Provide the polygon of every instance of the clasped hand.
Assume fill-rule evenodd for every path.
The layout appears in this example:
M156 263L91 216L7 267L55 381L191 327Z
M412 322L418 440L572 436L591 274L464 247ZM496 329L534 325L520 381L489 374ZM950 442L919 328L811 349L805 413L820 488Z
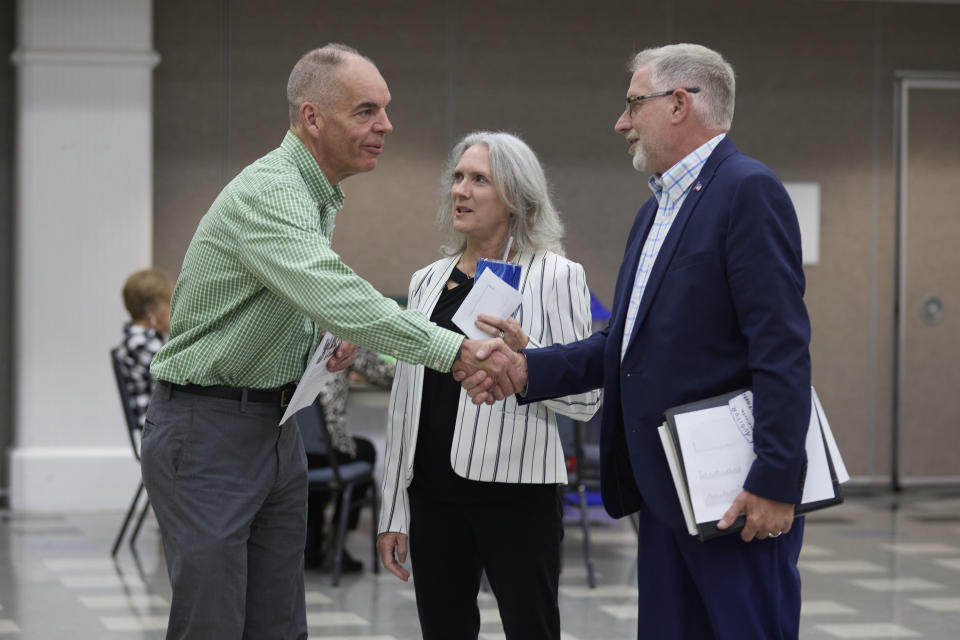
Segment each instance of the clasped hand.
M500 338L480 340L465 339L462 343L460 357L454 362L452 370L454 378L466 389L474 404L491 404L523 390L526 386L526 369L524 357L513 350Z

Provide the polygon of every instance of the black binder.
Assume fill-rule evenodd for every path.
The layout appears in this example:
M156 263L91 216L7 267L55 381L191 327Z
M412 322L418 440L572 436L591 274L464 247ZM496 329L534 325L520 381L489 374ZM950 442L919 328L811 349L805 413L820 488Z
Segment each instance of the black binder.
M693 513L693 506L688 487L688 470L682 455L676 419L679 415L726 406L732 398L745 393L747 389L738 390L671 408L665 414L665 422L660 428L660 436L678 495L688 531L703 541L739 531L745 526L745 516L740 515L728 529L720 530L716 527L718 520L696 523ZM811 389L812 395L812 408L809 429L816 429L820 437L807 440L808 458L815 452L811 451L810 446L823 446L833 488L833 497L796 504L795 516L838 504L842 502L841 482L849 479L844 468L841 479L838 475L838 466L843 467L842 460L834 460L834 456L839 457L839 451L827 444L834 441L815 390ZM747 477L745 471L740 485Z

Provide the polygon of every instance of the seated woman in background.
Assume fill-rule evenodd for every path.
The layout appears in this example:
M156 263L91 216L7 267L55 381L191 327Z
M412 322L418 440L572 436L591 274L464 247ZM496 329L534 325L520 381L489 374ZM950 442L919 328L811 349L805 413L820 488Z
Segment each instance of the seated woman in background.
M557 430L555 412L587 421L599 406L599 391L520 406L512 396L491 405L474 406L451 375L398 362L390 403L378 543L383 566L405 581L410 575L403 566L409 541L418 611L423 638L477 638L481 626L477 600L482 571L486 571L508 640L559 639L560 626L557 598L562 534L562 510L557 486L567 482L564 456ZM571 342L588 336L591 325L589 297L583 266L562 257L562 224L549 196L546 178L536 155L521 139L506 133L473 132L453 148L443 179L446 188L439 212L439 227L448 237L444 258L414 273L409 288L409 307L419 309L441 326L460 332L451 319L473 285L478 258L501 258L510 246L509 260L521 266L521 306L514 317L479 327L503 338L512 349Z
M174 285L166 274L156 269L145 269L134 272L127 278L122 293L125 306L130 316L129 322L125 323L123 330L124 335L119 354L121 363L127 374L133 412L142 428L154 381L149 372L150 365L155 354L166 341L169 330L170 301Z

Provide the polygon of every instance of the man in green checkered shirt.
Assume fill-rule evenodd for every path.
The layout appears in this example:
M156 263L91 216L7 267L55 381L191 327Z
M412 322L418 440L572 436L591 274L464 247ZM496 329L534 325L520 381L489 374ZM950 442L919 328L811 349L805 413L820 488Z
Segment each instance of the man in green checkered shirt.
M306 638L303 572L307 487L305 455L295 421L277 426L293 385L300 378L325 329L345 340L328 366L333 371L349 365L358 345L441 371L449 371L458 354L467 367L480 365L474 355L480 347L507 349L500 341L473 341L434 325L418 310L402 310L346 266L330 247L335 215L345 200L339 183L349 176L374 169L392 126L385 112L391 94L373 62L344 45L329 45L306 54L293 68L287 87L291 126L279 148L250 165L225 187L201 221L186 254L171 304L171 338L153 361L151 372L158 382L147 414L142 443L142 476L160 526L173 593L167 638ZM487 378L499 396L511 392L506 355L502 354Z

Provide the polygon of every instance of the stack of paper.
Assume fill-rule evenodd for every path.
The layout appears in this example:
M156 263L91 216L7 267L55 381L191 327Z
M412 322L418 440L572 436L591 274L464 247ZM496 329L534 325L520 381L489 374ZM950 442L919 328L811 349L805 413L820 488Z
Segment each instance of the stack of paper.
M741 390L667 410L665 423L658 429L689 533L705 540L743 529L745 519L742 515L730 528L721 531L716 528L717 522L729 508L741 490L756 455L753 449L753 399L751 390ZM849 478L816 391L812 389L811 416L806 438L807 470L801 503L795 509L796 515L840 503L842 499L839 485Z

